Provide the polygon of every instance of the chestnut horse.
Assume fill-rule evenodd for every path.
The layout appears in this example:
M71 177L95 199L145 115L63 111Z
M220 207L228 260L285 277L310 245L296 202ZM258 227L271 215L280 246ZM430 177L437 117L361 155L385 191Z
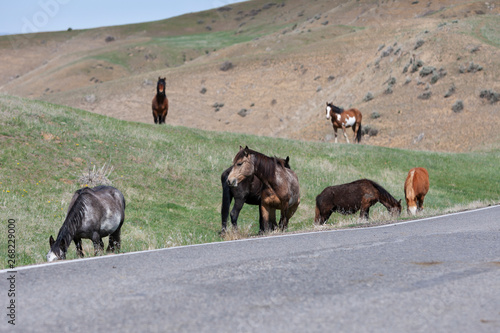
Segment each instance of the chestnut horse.
M261 193L261 200L260 205L263 228L265 232L275 228L276 212L276 208L281 211L279 226L281 230L285 230L291 217L292 217L300 203L300 198L299 183L297 175L287 166L288 160L284 160L274 157L269 157L261 153L251 150L247 147L244 148L240 147L240 151L234 156L232 169L228 176L228 184L233 187L239 186L244 180L255 175L260 180L264 187Z
M385 206L392 215L400 215L401 211L401 200L397 201L388 191L374 181L367 179L361 179L350 183L339 185L326 187L316 198L315 219L315 224L324 224L329 218L333 212L338 212L345 215L349 214L353 214L360 210L360 218L368 219L370 207L379 202Z
M406 179L404 186L405 197L407 205L407 210L408 214L416 214L417 211L423 210L423 206L424 198L427 193L429 189L429 177L428 173L426 169L421 167L417 167L410 170Z
M259 205L259 224L260 232L264 232L264 227L260 210L261 196L264 186L257 176L245 178L237 187L230 187L227 180L232 169L232 165L221 174L222 194L221 219L222 228L220 234L224 235L227 228L227 221L231 202L234 197L234 204L230 214L231 222L233 229L237 230L237 221L239 214L245 203L251 205ZM278 159L278 163L282 163L285 167L290 168L289 163L289 156L284 160ZM276 226L276 221L274 220L269 222L274 226Z
M154 119L155 124L160 124L165 123L165 120L168 113L168 99L165 93L166 78L162 78L158 77L157 88L157 93L152 101L152 111Z
M336 106L331 103L326 102L326 118L329 119L331 118L335 136L335 143L337 143L337 132L338 128L342 128L343 134L347 141L348 144L350 142L346 133L346 128L352 127L354 134L353 141L359 143L361 139L362 133L361 127L362 115L358 109L352 108L348 110L344 110Z

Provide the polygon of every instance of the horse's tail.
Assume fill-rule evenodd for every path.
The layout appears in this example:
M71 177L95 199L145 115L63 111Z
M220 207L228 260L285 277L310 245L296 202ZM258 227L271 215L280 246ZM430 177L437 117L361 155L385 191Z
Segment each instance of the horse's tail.
M228 176L232 168L232 167L224 171L221 176L222 194L221 220L222 225L222 229L225 229L227 225L227 221L229 214L229 210L232 198L232 194L229 186L227 182Z
M356 139L358 143L361 141L362 135L362 126L360 122L357 132Z

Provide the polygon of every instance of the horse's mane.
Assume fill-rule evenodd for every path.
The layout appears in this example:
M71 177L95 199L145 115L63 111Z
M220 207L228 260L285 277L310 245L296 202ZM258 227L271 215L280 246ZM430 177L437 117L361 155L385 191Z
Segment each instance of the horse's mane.
M332 103L327 104L330 106L335 113L340 114L345 111L343 110L345 109L336 106Z
M413 185L413 180L415 172L413 169L408 176L405 182L404 189L405 187L405 194L407 198L414 198L415 195Z
M368 180L379 192L381 196L382 197L387 200L395 204L399 203L398 202L387 190L377 183L371 180Z
M76 191L79 195L68 212L64 222L60 229L55 243L59 244L64 239L67 248L71 242L73 237L75 234L77 229L81 227L83 218L84 218L86 210L86 206L89 202L90 196L89 192L94 190L87 188Z
M266 178L270 177L274 177L275 171L277 166L290 169L289 158L285 159L279 158L275 156L274 157L270 157L259 152L249 149L247 146L245 149L241 149L236 155L234 159L233 163L242 158L247 154L253 155L256 157L255 168L260 170L262 176Z

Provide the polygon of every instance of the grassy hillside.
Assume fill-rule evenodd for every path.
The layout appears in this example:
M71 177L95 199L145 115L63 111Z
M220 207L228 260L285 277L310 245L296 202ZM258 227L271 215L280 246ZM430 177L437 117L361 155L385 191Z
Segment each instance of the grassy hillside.
M377 181L396 197L404 200L403 185L407 172L413 166L424 166L430 171L431 188L425 202L426 214L436 214L500 202L500 180L497 173L500 151L460 154L409 151L362 145L309 142L227 133L220 133L167 125L161 126L127 122L68 107L3 95L0 99L0 192L1 246L6 249L7 219L16 219L16 249L18 266L44 262L50 234L55 236L63 222L72 193L83 185L78 182L81 175L94 167L112 166L113 170L108 178L122 191L127 201L126 218L122 231L122 250L126 252L208 242L223 241L218 234L220 228L221 172L229 166L240 145L245 145L269 155L290 156L292 167L298 175L301 187L301 205L290 223L288 232L323 229L313 227L315 197L324 187L365 177ZM258 235L258 216L256 207L245 206L240 216L239 225L244 237ZM333 227L361 224L356 217L333 215L329 222ZM384 223L391 220L384 208L378 203L371 212L371 223ZM84 240L84 251L92 253L91 241ZM75 258L75 248L72 244L67 255L69 259ZM1 268L7 267L7 257L1 257ZM400 218L408 218L405 211Z

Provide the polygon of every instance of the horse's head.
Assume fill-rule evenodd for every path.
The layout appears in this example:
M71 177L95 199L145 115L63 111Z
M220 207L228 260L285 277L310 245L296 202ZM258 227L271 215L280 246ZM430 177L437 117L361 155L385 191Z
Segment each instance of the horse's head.
M332 104L327 102L326 103L326 118L327 120L330 119L332 110Z
M390 210L391 215L396 216L400 216L402 210L401 199L398 201L397 201L395 206L393 206Z
M53 237L51 235L49 239L50 249L46 257L48 262L51 262L55 260L61 260L65 259L66 254L67 250L67 246L65 240L63 239L59 242L54 241Z
M331 103L326 102L326 118L329 119L331 118L329 117L333 117L333 114L331 113L337 113L335 114L340 115L344 110L343 108L339 107L336 106ZM339 119L338 117L337 119Z
M235 187L241 182L248 177L252 176L255 171L255 167L248 149L250 148L246 147L244 148L240 147L240 151L236 155L233 161L232 169L228 176L227 181L230 186Z
M164 78L158 77L157 88L157 93L165 93L166 82L166 78Z

